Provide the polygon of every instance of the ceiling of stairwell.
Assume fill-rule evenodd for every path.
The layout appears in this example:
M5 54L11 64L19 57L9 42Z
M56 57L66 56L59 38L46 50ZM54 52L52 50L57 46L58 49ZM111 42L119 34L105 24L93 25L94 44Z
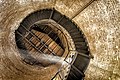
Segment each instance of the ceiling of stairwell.
M19 26L21 21L29 14L37 10L48 8L55 8L55 9L71 19L76 23L86 36L90 49L91 53L94 57L95 58L91 59L90 63L85 73L85 80L119 80L120 78L120 13L120 1L118 0L96 0L93 2L81 12L77 13L82 10L83 7L91 1L92 0L0 0L0 79L3 80L12 80L10 79L17 80L24 80L31 79L29 80L47 79L48 74L45 73L51 73L47 71L43 73L39 72L31 66L27 65L23 65L19 60L19 59L20 58L15 56L19 56L15 46L15 36L14 32L18 27ZM75 14L79 13L78 14L78 15ZM29 70L28 67L28 66L29 66Z

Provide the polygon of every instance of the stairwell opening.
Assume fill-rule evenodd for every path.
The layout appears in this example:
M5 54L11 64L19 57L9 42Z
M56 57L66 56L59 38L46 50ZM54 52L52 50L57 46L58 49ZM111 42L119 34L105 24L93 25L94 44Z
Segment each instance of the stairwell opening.
M50 63L43 61L42 63L40 60L40 62L34 59L34 57L33 59L31 55L35 55L34 56L38 54L38 55L41 54L47 54L57 56L62 56L64 52L64 47L62 41L61 43L59 36L58 38L58 33L55 32L52 28L47 25L40 25L40 26L36 24L35 24L33 25L32 25L30 29L25 28L24 26L20 26L16 32L15 31L16 35L16 42L20 52L23 56L24 57L24 61L29 64L36 65L40 64L45 67L49 65ZM29 57L26 57L26 55L29 55ZM23 32L24 31L26 32ZM26 34L23 34L24 33Z
M83 33L77 26L74 22L64 15L61 14L61 13L54 9L44 9L32 13L27 16L20 24L20 25L16 31L15 30L15 34L16 44L20 53L22 59L25 64L28 64L32 66L40 66L43 68L48 67L52 65L58 65L61 59L63 60L61 64L59 65L58 70L56 73L55 71L55 75L50 78L54 80L54 79L63 80L63 79L70 80L81 80L83 79L85 75L84 73L89 63L90 59L90 55L89 48L87 42ZM52 60L52 61L48 58L55 58L50 56L54 56L58 58L57 60ZM65 63L68 65L63 65L63 63Z

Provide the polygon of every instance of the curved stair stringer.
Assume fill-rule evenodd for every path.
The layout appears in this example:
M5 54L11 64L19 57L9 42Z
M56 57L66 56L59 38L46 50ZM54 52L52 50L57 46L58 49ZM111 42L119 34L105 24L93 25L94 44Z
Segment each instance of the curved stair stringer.
M25 18L21 23L20 26L24 26L29 29L30 29L31 25L40 20L45 19L51 19L58 23L60 25L67 30L71 37L75 45L76 51L76 58L71 66L71 68L69 74L67 78L67 80L82 80L85 75L84 74L85 71L90 61L90 54L88 44L83 33L82 32L75 24L74 22L73 22L67 17L63 15L54 9L45 9L43 10L37 11L33 13L32 13ZM20 31L22 27L19 27L18 30L22 35L25 35L25 31L20 32L22 31Z

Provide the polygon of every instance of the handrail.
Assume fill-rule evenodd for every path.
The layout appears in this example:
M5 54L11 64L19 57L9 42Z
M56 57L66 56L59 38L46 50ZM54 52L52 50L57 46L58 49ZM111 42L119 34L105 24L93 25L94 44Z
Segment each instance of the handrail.
M86 8L92 3L96 0L91 0L91 1L82 7L76 14L71 17L71 20L74 18Z

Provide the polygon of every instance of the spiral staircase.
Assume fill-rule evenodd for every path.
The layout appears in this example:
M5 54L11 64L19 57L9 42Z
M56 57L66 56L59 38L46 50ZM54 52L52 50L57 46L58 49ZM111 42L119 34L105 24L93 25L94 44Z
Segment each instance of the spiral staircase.
M56 72L56 74L51 80L53 79L54 80L57 75L59 75L60 79L63 80L65 79L70 80L83 80L85 76L85 74L84 73L89 63L91 57L87 41L84 35L74 22L64 15L61 14L61 13L54 9L41 9L43 10L36 11L30 14L21 22L19 27L18 28L15 32L15 37L17 46L22 57L24 62L31 65L40 65L44 67L55 64L55 63L48 62L42 61L44 62L40 62L37 58L33 57L34 56L41 54L50 54L56 56L62 57L64 54L65 48L64 44L61 40L63 39L58 37L60 34L55 31L54 28L55 27L54 25L52 29L47 23L50 20L54 21L58 25L59 25L67 31L71 38L75 46L75 50L71 50L68 48L68 52L74 51L72 52L76 53L72 56L72 60L71 62L67 62L66 58L68 57L69 53L66 54L64 61L70 64L69 70L64 77L61 77L60 71ZM43 20L47 20L45 24L40 23L38 22ZM34 52L34 54L31 55L31 52ZM65 32L61 30L63 33ZM55 44L51 44L53 42ZM68 39L66 42L69 41ZM36 51L38 53L35 53ZM50 43L51 45L50 47ZM67 47L69 46L65 46ZM55 45L57 46L54 46Z

